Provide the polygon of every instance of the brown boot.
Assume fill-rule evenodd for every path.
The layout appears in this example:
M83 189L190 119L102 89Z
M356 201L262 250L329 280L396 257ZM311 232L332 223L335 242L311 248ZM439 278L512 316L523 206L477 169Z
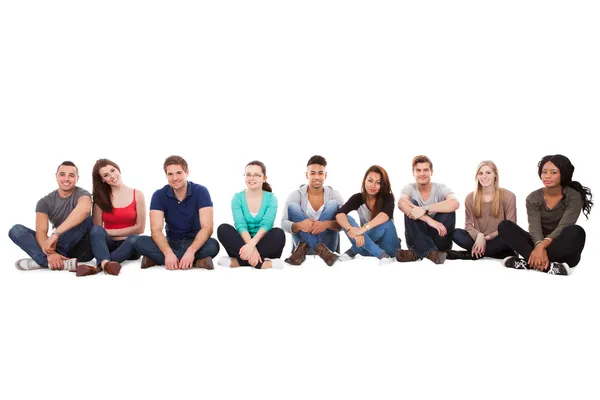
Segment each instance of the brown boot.
M87 276L97 274L100 270L95 266L84 264L77 264L75 272L77 277Z
M398 262L410 262L418 260L418 258L415 253L411 250L406 250L398 249L396 252L396 258Z
M141 262L141 268L144 269L154 266L159 265L147 256L143 256Z
M335 253L331 252L323 243L318 243L315 248L315 252L318 256L322 258L328 266L331 266L337 261L338 257Z
M105 274L107 274L117 276L119 273L122 267L120 263L112 261L108 261L104 266L103 269Z
M206 258L196 260L194 263L194 267L197 268L201 268L209 270L213 270L214 268L213 262L211 257L204 257Z
M293 252L285 261L287 263L291 265L300 265L304 262L306 258L306 254L309 248L306 242L300 241L296 248Z
M442 264L445 262L447 255L445 252L441 252L437 250L433 250L429 252L429 254L425 257L428 259L432 261L436 264Z

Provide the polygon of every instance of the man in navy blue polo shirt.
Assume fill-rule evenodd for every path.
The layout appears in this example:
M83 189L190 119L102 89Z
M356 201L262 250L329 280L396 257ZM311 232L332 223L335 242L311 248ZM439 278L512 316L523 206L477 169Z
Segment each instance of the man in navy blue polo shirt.
M165 265L168 270L197 268L214 269L212 259L219 253L219 245L216 239L211 238L213 231L213 205L207 188L187 180L188 172L188 163L180 156L170 156L165 161L163 166L168 180L168 184L154 193L151 200L150 213L151 237L145 236L139 237L136 243L136 250L143 255L141 267L146 268L156 265ZM166 236L162 231L166 221Z

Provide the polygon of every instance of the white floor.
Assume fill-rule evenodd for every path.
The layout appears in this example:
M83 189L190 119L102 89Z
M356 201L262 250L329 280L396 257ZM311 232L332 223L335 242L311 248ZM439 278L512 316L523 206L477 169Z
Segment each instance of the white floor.
M515 399L547 398L592 399L598 396L597 374L600 356L597 308L600 303L599 270L592 262L581 263L570 277L550 276L535 272L504 269L496 260L449 261L439 267L428 261L377 267L375 260L364 258L327 267L320 259L309 257L303 266L263 271L249 268L181 271L167 271L161 266L142 271L138 261L126 263L119 277L99 275L77 279L73 273L46 271L19 272L10 265L0 270L2 307L2 348L3 382L0 391L18 394L15 398L88 399L125 398L261 398L278 399L335 398L424 398Z

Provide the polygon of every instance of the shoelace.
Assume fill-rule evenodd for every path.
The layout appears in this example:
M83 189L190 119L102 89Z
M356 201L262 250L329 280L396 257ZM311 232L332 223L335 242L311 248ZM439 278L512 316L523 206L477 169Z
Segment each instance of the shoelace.
M517 259L514 264L514 268L517 269L527 269L527 263L522 259Z

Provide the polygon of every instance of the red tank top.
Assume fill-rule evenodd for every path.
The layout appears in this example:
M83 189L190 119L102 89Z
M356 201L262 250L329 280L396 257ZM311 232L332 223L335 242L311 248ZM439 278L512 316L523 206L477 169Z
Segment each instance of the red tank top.
M134 188L133 197L133 201L128 206L120 208L113 207L113 213L102 212L102 218L105 229L120 229L128 227L135 225L137 217L136 204L136 192Z

